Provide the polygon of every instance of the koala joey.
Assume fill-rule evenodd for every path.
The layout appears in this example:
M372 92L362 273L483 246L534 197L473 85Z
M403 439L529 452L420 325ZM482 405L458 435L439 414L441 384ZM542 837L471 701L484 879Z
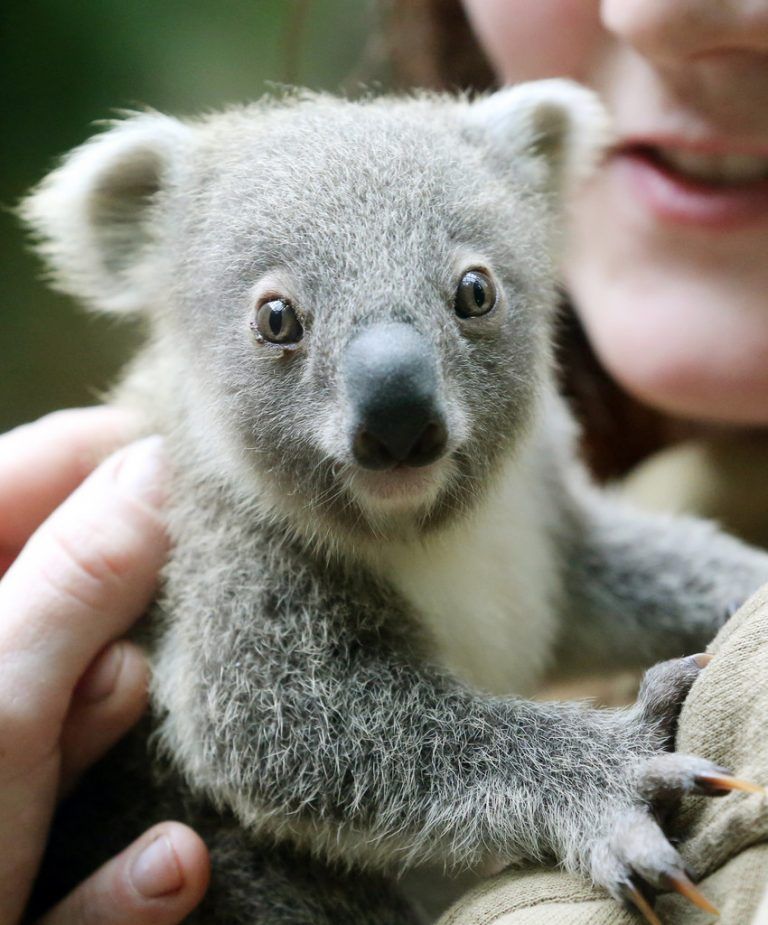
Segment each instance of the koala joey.
M495 863L546 862L584 873L622 902L673 887L689 890L682 860L659 824L659 809L687 793L717 794L735 783L706 759L669 752L677 711L703 660L680 656L703 649L735 601L768 580L768 558L700 521L646 515L592 486L576 458L573 424L554 387L550 344L563 213L570 189L587 175L609 139L604 113L592 93L556 79L513 87L476 100L437 95L348 101L300 92L184 122L151 112L129 116L69 155L22 205L57 286L102 311L143 317L148 340L116 391L114 399L139 410L148 431L164 434L174 470L168 514L173 550L147 631L153 662L151 739L157 770L114 786L142 826L170 806L205 834L214 856L214 886L195 921L281 923L406 922L416 914L400 893L397 873L430 862L452 871ZM543 677L662 661L647 674L636 705L623 711L526 699Z

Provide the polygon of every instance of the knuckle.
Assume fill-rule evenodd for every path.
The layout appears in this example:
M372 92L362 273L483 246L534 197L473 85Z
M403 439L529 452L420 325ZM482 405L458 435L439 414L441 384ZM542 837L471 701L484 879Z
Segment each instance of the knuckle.
M114 520L110 519L107 525L86 522L78 524L76 529L56 523L51 523L48 536L49 541L45 556L41 564L41 576L55 595L62 596L76 605L91 610L98 609L104 600L106 593L110 593L129 579L132 571L136 552L126 540L124 531L117 527Z
M40 703L40 698L33 696L10 696L6 693L0 700L0 763L3 773L3 778L5 785L16 776L40 768L51 760L57 760L61 716Z

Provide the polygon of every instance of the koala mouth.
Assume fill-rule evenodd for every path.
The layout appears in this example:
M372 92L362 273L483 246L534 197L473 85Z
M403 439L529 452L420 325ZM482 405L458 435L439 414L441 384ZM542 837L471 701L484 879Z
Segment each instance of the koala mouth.
M441 421L403 428L399 425L391 429L386 440L365 429L360 429L353 442L354 471L353 483L358 499L368 506L382 507L423 506L434 500L443 484L447 460L448 436L445 424ZM379 434L386 431L381 427Z
M356 467L351 480L351 486L359 502L366 506L374 505L376 508L421 507L428 505L435 500L446 482L450 461L444 458L427 465L415 467L400 463L386 469L373 470Z

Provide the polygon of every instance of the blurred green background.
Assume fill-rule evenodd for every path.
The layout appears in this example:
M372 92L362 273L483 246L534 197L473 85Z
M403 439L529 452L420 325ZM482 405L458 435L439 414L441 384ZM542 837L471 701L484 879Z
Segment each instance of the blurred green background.
M374 40L378 21L372 0L62 0L3 0L0 9L0 272L2 283L0 310L0 431L56 408L93 402L131 351L136 335L129 325L82 313L71 299L51 293L41 280L41 264L32 254L12 207L54 165L56 157L84 140L93 132L92 123L127 107L147 106L181 115L255 98L269 89L269 82L297 84L317 89L351 89L382 76Z

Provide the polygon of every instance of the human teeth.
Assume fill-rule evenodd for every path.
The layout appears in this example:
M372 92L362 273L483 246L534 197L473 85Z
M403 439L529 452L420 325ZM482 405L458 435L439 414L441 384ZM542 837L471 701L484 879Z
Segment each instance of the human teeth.
M768 178L768 157L738 154L717 155L696 153L675 149L659 148L658 152L661 158L667 165L692 178L717 183L747 183Z

